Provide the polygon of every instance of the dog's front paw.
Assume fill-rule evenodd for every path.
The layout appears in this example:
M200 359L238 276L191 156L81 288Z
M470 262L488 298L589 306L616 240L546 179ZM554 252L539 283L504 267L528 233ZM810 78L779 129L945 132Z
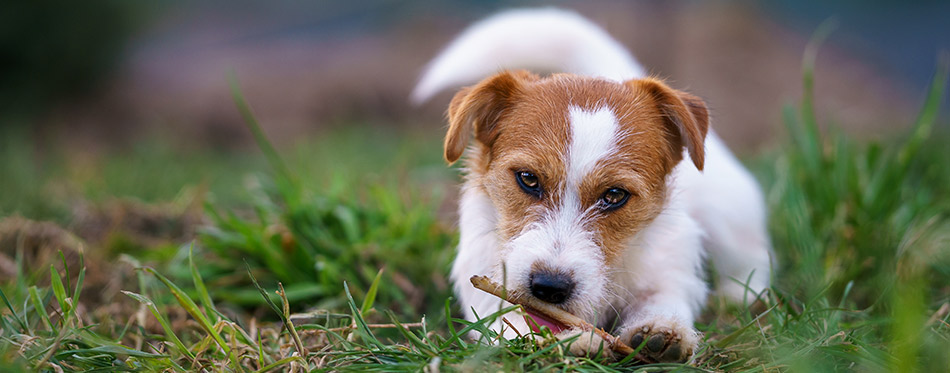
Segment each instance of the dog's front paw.
M699 341L699 335L692 327L674 319L664 318L652 318L621 331L620 340L627 342L629 346L635 349L645 342L644 346L640 351L640 355L644 356L657 362L684 362L688 360L696 349Z
M610 347L609 343L597 334L591 331L584 331L580 329L569 329L558 333L555 337L561 341L570 339L576 336L577 338L571 341L566 342L570 353L576 356L594 357L598 355L606 359L611 360L616 357Z

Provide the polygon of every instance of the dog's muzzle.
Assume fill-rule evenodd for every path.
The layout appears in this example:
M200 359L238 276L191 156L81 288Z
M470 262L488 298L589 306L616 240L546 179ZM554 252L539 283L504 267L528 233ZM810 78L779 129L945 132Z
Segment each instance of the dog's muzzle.
M532 295L543 301L555 304L561 304L568 300L572 294L575 287L575 283L571 276L567 274L557 272L541 271L536 271L531 273L530 278L530 288Z

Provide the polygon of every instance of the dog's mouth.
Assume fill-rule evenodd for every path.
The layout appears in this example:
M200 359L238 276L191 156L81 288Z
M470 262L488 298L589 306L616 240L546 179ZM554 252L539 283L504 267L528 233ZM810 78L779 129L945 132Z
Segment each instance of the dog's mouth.
M547 327L555 335L568 328L563 324L557 321L541 315L536 312L532 312L532 310L526 307L525 310L527 314L524 317L526 322L534 333L541 333L541 327Z

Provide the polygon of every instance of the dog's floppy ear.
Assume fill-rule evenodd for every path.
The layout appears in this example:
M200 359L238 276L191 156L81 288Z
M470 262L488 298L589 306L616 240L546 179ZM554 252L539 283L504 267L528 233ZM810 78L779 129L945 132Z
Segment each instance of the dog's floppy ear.
M449 105L448 114L449 127L444 144L444 156L447 162L451 164L459 159L468 143L470 133L474 132L476 140L487 146L491 146L498 134L497 124L506 109L510 107L514 99L520 92L524 83L529 80L537 79L537 76L523 70L514 72L505 71L486 79L474 86L464 88L456 94Z
M680 160L682 149L686 148L692 161L698 170L703 170L704 166L705 151L704 146L709 123L708 111L704 102L699 98L688 93L672 89L660 80L652 78L627 81L627 85L632 85L650 95L653 99L664 117L673 140L674 154L676 161Z

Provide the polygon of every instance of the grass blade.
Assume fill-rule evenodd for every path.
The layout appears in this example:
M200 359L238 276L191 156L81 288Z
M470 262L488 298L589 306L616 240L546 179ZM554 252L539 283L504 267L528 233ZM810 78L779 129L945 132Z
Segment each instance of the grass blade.
M36 286L30 286L29 290L29 296L34 308L44 322L52 333L57 334L56 329L52 322L46 309L45 304L38 295Z
M397 327L400 333L413 345L419 350L423 352L430 357L434 357L438 356L438 352L432 346L421 339L414 333L402 324L398 320L394 313L389 310L388 315L391 320Z
M12 305L9 301L7 297L0 288L0 296L7 307L10 310L13 317L20 325L24 332L28 332L29 330L24 322L16 312Z
M353 323L357 326L357 330L361 335L366 343L370 344L380 350L388 350L388 347L377 339L362 316L362 315L356 307L355 303L348 286L346 282L344 282L344 288L346 296L348 300L348 304L353 315Z
M939 57L937 65L937 69L931 82L925 102L915 123L913 132L907 143L901 150L899 157L899 161L901 165L906 165L912 159L924 142L929 137L940 110L940 105L943 100L948 78L950 74L950 52L944 51Z
M275 362L263 367L254 373L261 373L266 372L283 365L288 364L293 361L301 361L301 363L304 363L303 358L296 356L291 356L279 360Z
M774 305L769 308L744 325L728 335L724 337L715 344L715 347L724 348L730 345L739 337L743 334L749 329L757 324L758 322L772 311L778 307L778 305Z
M464 342L464 340L458 338L458 333L455 328L451 310L451 303L454 298L450 297L446 299L444 307L444 313L446 322L449 332L450 338L454 338L458 342L460 347L464 350L467 346L467 343ZM440 350L444 349L446 345L440 345Z
M199 309L197 305L187 294L171 281L150 267L143 268L160 280L171 292L181 306L198 322L200 327L208 333L226 355L229 356L231 363L235 370L243 371L243 369L239 364L236 357L230 347L209 321L208 317Z
M69 267L66 261L65 255L61 249L58 253L61 260L62 265L64 269L66 282L66 288L70 288L71 286L70 282L71 278L70 274L69 273Z
M72 296L71 301L74 306L71 312L75 313L75 305L78 305L81 293L83 287L86 269L84 265L84 258L81 252L79 258L79 262L80 270L78 275L77 280Z
M285 321L285 328L291 336L294 342L296 349L300 357L305 357L308 355L307 351L304 347L293 323L290 317L289 301L288 300L282 284L278 282L279 291L278 292L282 302L282 317Z
M282 307L278 308L276 304L272 301L267 293L264 289L258 282L251 272L250 266L245 262L246 269L254 285L261 294L265 301L279 316L288 333L292 338L299 356L303 357L307 357L307 351L304 347L290 317L289 304L287 297L282 284L278 283L279 290L278 294L282 302Z
M63 357L75 354L79 355L90 354L97 354L101 353L110 354L119 354L131 356L149 358L166 357L166 355L153 354L128 348L120 345L106 345L85 349L76 349L64 350L57 352L54 356L59 357Z
M67 298L65 289L59 273L52 264L50 268L51 286L53 290L53 293L57 300L60 306L60 310L62 313L62 325L65 326L70 307Z
M194 242L192 242L189 249L189 254L188 258L192 279L199 297L199 300L204 308L210 313L214 314L216 322L221 319L221 315L217 313L214 303L210 296L201 276L200 275L194 262L193 257Z
M245 266L248 274L252 282L255 287L259 292L264 299L266 304L277 314L281 317L283 322L283 313L281 309L271 300L270 296L264 288L260 285L255 276L254 276L248 263L245 260Z
M170 323L158 309L152 300L142 295L128 291L122 291L122 293L138 301L146 306L157 320L163 329L167 338L169 338L182 354L186 355L191 361L195 361L195 357L191 352L178 337L172 328Z
M257 144L264 154L270 164L282 179L294 185L296 184L295 179L287 166L274 147L267 138L251 109L244 97L239 84L235 75L232 72L229 76L229 82L233 99L248 128L251 132Z
M445 351L454 344L461 342L461 337L473 330L479 330L485 326L483 325L490 323L505 314L520 308L522 306L514 305L502 309L486 317L479 317L477 321L469 323L457 333L453 333L453 335L440 346L440 352ZM457 321L468 322L465 320L452 319Z
M378 272L368 291L363 301L362 305L360 309L360 313L364 315L372 308L377 292L379 285L384 269L381 268Z

